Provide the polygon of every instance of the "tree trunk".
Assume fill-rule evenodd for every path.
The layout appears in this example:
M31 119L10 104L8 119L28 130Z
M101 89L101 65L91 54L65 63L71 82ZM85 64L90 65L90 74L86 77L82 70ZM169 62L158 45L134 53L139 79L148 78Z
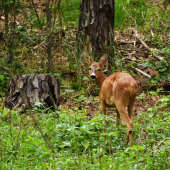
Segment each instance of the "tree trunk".
M79 23L78 34L77 36L80 49L82 49L82 45L86 44L86 49L88 53L92 50L93 54L94 54L95 60L99 60L100 57L105 53L107 53L113 57L113 40L114 36L113 32L114 28L114 0L82 0L80 4L80 11L81 13L79 17ZM113 64L111 58L109 58L110 64Z
M45 0L46 11L47 19L47 35L48 33L47 40L47 47L48 61L48 71L51 71L52 65L52 61L51 46L51 13L50 4L50 0Z
M8 5L6 0L5 3L4 7L5 19L5 31L7 35L9 31L8 23L8 19L9 9L9 3Z
M7 43L9 58L9 62L12 66L13 59L14 61L13 50L14 37L15 27L15 0L13 0L13 4L12 8L10 5L9 1L5 0L4 10L5 16L5 30L7 37ZM14 18L13 23L13 28L11 27L10 33L9 30L9 11L10 13L13 6L13 14ZM13 34L11 30L13 29Z
M39 108L43 109L51 107L54 111L54 108L59 106L60 102L59 98L60 96L60 79L56 78L55 76L40 74L24 74L26 75L16 76L15 77L16 82L11 79L9 84L8 93L5 98L5 106L10 109L14 109L18 108L24 111L29 108L32 107L32 108L38 105L38 109Z

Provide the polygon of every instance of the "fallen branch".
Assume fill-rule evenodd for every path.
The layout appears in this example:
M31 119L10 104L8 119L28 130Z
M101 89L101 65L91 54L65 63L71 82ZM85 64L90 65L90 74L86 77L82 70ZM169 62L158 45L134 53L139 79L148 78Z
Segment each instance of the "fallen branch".
M169 140L170 140L170 137L167 137L165 138L155 147L154 152L158 151L157 150L164 141Z
M136 39L137 37L138 39L145 47L147 49L151 52L154 57L160 60L163 60L163 58L154 54L154 50L148 46L147 45L139 36L136 30L138 29L131 29L134 31ZM123 9L135 23L136 26L136 20L126 11L124 6L122 4L123 8Z
M149 78L151 78L151 76L137 68L134 67L134 69L145 76Z
M138 39L144 46L145 48L151 52L154 57L160 60L163 60L163 58L154 54L154 50L147 45L139 36L136 30L134 29L132 29L135 34L135 35Z

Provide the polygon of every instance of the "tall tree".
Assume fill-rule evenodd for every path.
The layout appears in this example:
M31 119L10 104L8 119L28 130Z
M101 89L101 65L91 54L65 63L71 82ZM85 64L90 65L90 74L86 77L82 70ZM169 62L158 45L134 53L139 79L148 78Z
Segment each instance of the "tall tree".
M8 18L9 12L9 5L8 0L5 0L4 10L5 16L5 31L7 35L9 31L8 23L9 24Z
M47 47L48 61L48 71L51 71L52 61L51 46L51 11L50 4L50 0L45 0L46 13L47 19L47 35L48 33L47 38Z
M114 26L114 9L115 3L114 5L114 0L81 0L80 7L79 25L77 38L78 37L79 48L82 48L82 46L86 45L86 48L89 53L92 49L92 52L95 58L97 61L102 54L107 52L110 56L113 56L113 44L114 32L113 34ZM111 57L110 58L110 65L114 64L113 63Z
M11 0L5 0L4 2L4 6L5 22L5 31L7 35L8 38L6 39L8 39L7 42L9 57L9 63L12 64L14 60L13 49L14 42L15 30L16 14L15 15L16 11L16 4L17 4L15 0L9 1ZM10 31L9 30L9 13L11 14L13 21L12 20L12 25Z

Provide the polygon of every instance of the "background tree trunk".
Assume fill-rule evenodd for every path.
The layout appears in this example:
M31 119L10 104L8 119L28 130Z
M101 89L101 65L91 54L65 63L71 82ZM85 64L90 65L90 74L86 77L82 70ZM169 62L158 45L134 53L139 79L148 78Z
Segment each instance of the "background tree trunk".
M107 52L112 58L113 56L113 44L114 36L113 32L114 28L114 0L82 0L80 4L80 11L81 13L79 17L79 21L78 36L77 34L80 50L85 43L86 47L86 49L89 53L92 50L93 53L96 61L105 53ZM114 64L113 63L111 58L109 57L110 65Z
M5 17L5 30L7 37L7 43L9 58L9 62L12 66L13 60L14 62L13 49L14 40L15 28L15 0L13 0L13 4L10 4L10 1L6 0L5 1L4 9ZM9 32L9 13L10 11L13 17L13 23Z
M50 4L50 0L45 0L46 13L47 17L47 35L48 33L47 40L47 47L48 61L48 71L51 71L52 65L52 61L51 46L51 13Z
M56 78L56 77L51 75L37 74L25 74L27 75L15 76L16 83L11 79L8 90L8 93L5 98L5 106L10 109L14 109L19 108L23 111L24 111L30 107L35 107L35 102L38 102L43 103L38 105L38 107L42 109L48 108L50 107L54 109L54 108L59 106L60 102L59 97L60 99L60 79ZM27 103L25 103L23 96L27 99ZM21 92L23 93L21 95L20 91ZM17 82L17 87L16 85Z
M5 0L4 10L5 16L5 31L7 35L9 31L8 22L9 8L9 4L7 4L7 0Z

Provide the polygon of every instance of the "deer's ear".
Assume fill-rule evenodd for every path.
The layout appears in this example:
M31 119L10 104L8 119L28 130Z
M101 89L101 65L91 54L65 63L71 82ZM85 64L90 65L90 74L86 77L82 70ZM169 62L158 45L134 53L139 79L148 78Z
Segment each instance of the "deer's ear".
M103 68L104 64L105 65L108 60L108 55L106 54L104 54L101 58L99 62Z
M94 62L91 56L90 56L85 52L84 51L84 56L86 60L86 62L87 60L90 66L93 62Z
M91 56L89 56L90 65L94 62Z

